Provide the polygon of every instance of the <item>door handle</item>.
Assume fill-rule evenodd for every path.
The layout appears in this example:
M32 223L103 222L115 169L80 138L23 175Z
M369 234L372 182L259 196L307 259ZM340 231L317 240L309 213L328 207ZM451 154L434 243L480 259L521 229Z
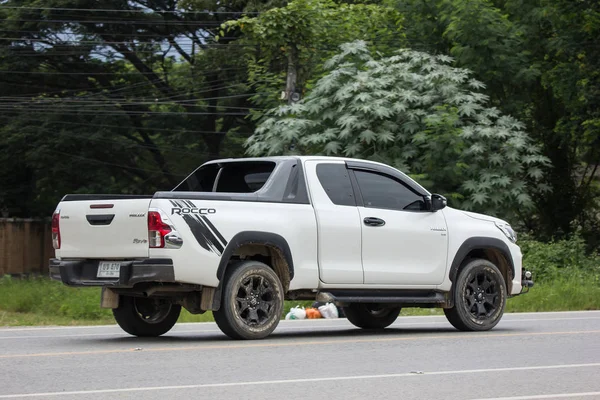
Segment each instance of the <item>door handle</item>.
M385 221L382 219L374 217L365 217L363 221L365 225L370 226L383 226L385 225Z
M90 225L110 225L113 220L115 216L115 214L104 214L100 215L86 215L86 218Z

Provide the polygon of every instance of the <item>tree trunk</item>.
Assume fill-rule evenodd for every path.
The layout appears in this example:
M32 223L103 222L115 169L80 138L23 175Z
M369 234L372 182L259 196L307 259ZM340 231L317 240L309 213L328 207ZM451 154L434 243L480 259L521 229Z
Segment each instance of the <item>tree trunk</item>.
M290 44L290 50L288 54L287 76L286 85L286 93L288 104L293 104L293 93L295 92L297 83L297 72L298 54L298 50L295 44Z

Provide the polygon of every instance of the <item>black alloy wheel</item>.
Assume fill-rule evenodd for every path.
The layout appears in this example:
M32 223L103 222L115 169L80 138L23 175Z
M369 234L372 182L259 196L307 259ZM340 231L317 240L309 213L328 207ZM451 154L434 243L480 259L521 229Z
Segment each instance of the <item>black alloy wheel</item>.
M135 297L134 296L133 301L135 309L141 319L150 324L156 324L162 322L170 315L173 305L165 299L158 299Z
M401 308L396 306L389 306L382 304L358 303L351 303L351 304L343 308L347 319L355 326L365 329L383 329L389 326L398 318Z
M500 291L499 284L495 275L485 270L472 271L467 278L467 286L463 296L463 303L469 313L476 319L481 320L485 320L495 313L500 305Z
M270 335L278 325L283 312L284 298L284 291L280 280L276 273L266 264L256 261L243 261L229 267L224 279L221 303L219 310L213 311L215 321L223 333L234 339L261 339Z
M274 299L273 295L274 291L273 285L264 277L260 275L249 275L244 281L239 283L238 292L236 298L236 312L241 320L249 326L259 326L268 322L271 318L275 309Z
M443 310L449 322L456 328L463 331L485 331L494 328L503 316L507 298L507 292L505 280L499 269L490 261L483 259L468 260L460 271L453 285L454 307Z
M144 337L154 337L162 335L169 331L175 324L179 317L181 310L181 305L173 304L169 299L136 297L126 296L120 296L119 303L119 307L113 310L113 314L117 323L126 332L132 335Z

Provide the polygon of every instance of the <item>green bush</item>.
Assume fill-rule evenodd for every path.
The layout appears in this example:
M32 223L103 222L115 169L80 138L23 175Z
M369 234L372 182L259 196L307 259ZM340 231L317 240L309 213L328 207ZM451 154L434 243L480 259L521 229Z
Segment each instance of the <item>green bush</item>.
M544 283L558 280L581 281L588 281L588 283L600 283L600 256L596 253L587 254L584 240L577 234L568 239L555 241L547 243L537 241L531 239L526 236L518 242L523 252L523 264L524 268L530 270L534 276L535 283Z

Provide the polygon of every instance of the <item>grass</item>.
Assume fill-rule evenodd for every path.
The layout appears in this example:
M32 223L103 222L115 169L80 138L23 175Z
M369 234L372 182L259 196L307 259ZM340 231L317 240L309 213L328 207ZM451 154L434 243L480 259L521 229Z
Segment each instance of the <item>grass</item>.
M560 311L600 310L600 286L597 279L592 279L562 278L535 286L529 293L510 299L507 304L506 312L537 312Z
M99 305L100 297L100 288L71 288L45 278L36 278L20 280L5 277L0 280L0 326L57 325L83 325L114 324L111 311L107 309L101 309ZM506 312L572 311L577 310L600 310L600 286L596 279L584 279L580 278L558 279L551 282L546 282L533 288L530 293L508 300ZM194 316L183 309L179 322L199 322L212 321L212 313L208 312ZM402 309L401 315L442 315L441 309L413 309ZM284 315L292 307L297 305L308 307L312 302L304 301L302 302L286 302Z

